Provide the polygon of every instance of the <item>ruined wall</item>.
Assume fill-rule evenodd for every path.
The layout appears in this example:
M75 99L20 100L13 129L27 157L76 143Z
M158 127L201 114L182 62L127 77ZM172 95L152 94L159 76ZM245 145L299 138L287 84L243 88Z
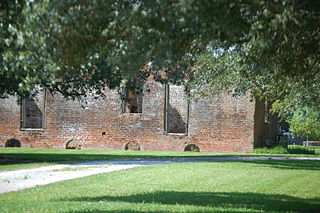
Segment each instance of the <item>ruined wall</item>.
M0 146L5 146L6 143L8 139L17 137L16 134L19 131L18 127L20 127L20 107L18 104L18 99L15 97L10 96L12 97L10 97L6 99L0 99Z
M254 101L251 100L249 96L244 96L232 97L229 95L221 94L210 100L206 99L190 104L190 117L189 134L195 144L198 144L202 151L208 151L213 150L217 152L239 152L243 153L248 152L252 152L254 136L253 131L254 125L253 121L254 117Z
M257 100L255 106L255 110L254 131L254 147L262 147L271 145L266 143L272 143L274 146L277 142L277 135L278 121L278 117L270 112L267 111L265 101L261 101Z
M171 87L171 106L175 107L183 122L189 121L187 134L166 134L165 129L165 86L154 82L149 82L144 85L142 113L122 113L120 96L113 90L106 91L106 99L95 99L89 96L86 103L80 103L66 100L58 95L54 97L47 93L44 121L44 126L42 130L21 129L21 108L14 96L0 101L0 145L4 146L7 140L14 139L21 141L21 147L65 148L67 146L85 149L125 149L128 143L135 143L139 145L141 150L162 150L183 151L188 144L196 144L201 151L220 152L251 152L253 147L254 133L254 104L248 96L234 97L222 94L211 100L200 100L196 102L191 102L189 108L189 119L186 118L188 108L186 99L181 94L182 88L176 87ZM182 124L175 123L172 115L169 121L178 127Z

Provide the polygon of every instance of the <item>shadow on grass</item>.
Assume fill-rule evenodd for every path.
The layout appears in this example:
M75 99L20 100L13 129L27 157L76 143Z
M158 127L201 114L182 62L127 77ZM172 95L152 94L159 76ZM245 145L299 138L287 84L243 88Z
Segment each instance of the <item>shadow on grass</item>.
M147 211L145 210L138 211L130 209L124 210L109 210L103 211L95 209L96 210L90 210L91 212L98 213L112 213L116 212L119 213L139 213L143 212L156 213L168 213L168 211L153 211L148 209ZM82 211L75 211L63 212L66 213L86 213L89 211L84 210ZM230 213L232 212L222 211L225 213Z
M258 161L242 161L243 163L247 163L252 164L263 165L267 166L271 168L281 169L290 170L320 170L320 161L318 160L260 160Z
M8 158L2 157L0 155L0 166L3 165L9 165L24 164L34 163L36 161L30 160L16 159L12 158Z
M59 164L86 161L114 160L129 160L131 159L147 161L156 161L167 160L175 162L212 162L216 161L221 162L243 162L248 164L252 164L265 165L269 167L280 169L307 170L320 170L320 160L251 160L241 161L230 159L222 160L228 157L232 158L259 157L263 157L263 155L259 156L225 154L221 155L215 155L217 154L203 156L185 155L181 156L177 155L164 155L140 154L132 154L136 152L128 152L128 155L124 154L93 154L75 153L77 152L69 153L0 153L0 165L9 165L25 163L33 163L50 162Z
M86 211L88 210L73 211L63 212L66 213L85 213L89 212L100 213L112 213L110 212L115 213L113 212L122 213L139 213L143 212L156 213L166 213L169 211L153 211L148 209L144 209L140 211L136 210L129 209L123 210L101 210L93 209L95 210ZM228 213L227 211L223 211L224 213Z
M273 211L274 212L319 212L320 208L320 198L314 199L303 199L286 195L272 194L250 193L224 192L188 192L166 191L157 191L159 192L138 194L129 196L110 196L88 197L81 197L69 200L67 201L88 202L104 202L108 201L117 202L122 202L140 204L155 204L153 203L168 205L188 205L201 207L224 208L227 210L234 208L244 208L249 210L253 210L269 212Z
M185 154L180 156L178 155L164 155L140 154L137 151L136 154L126 154L124 150L124 154L119 154L115 155L111 154L93 154L75 153L77 152L71 153L9 153L11 152L5 153L0 153L0 159L19 160L27 160L35 162L53 162L58 163L73 162L80 161L109 160L113 160L136 159L150 159L179 158L192 158L196 157L201 159L202 158L204 159L210 157L253 157L252 155L247 155L227 154L219 155L215 154L202 156L197 156ZM259 155L254 157L265 157L265 155ZM271 155L266 155L269 157Z
M82 161L107 160L124 159L141 158L141 156L139 155L120 155L98 154L79 154L69 153L67 154L55 153L7 153L4 153L0 154L0 159L18 160L29 160L35 162L44 162L67 163L71 162Z

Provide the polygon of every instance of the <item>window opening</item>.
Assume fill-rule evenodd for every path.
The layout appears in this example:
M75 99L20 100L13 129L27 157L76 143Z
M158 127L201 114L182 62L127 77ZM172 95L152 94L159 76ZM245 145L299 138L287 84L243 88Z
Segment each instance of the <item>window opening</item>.
M164 125L165 131L166 133L179 134L187 134L188 129L189 117L189 99L184 86L170 85L166 84L168 85L165 85L165 106Z
M30 97L22 98L21 105L21 128L24 129L43 129L44 127L45 104L45 92L43 91L41 92L35 96Z
M142 106L143 100L142 87L139 91L122 89L124 90L123 91L124 96L122 102L122 112L125 113L142 113Z

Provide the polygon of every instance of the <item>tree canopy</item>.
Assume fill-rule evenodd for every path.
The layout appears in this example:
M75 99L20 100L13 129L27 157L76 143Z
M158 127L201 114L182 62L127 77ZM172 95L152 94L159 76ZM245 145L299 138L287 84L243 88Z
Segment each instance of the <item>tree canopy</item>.
M320 2L315 0L141 0L17 0L2 0L0 6L0 95L25 95L34 92L35 85L41 85L53 93L59 92L68 97L78 97L94 90L98 95L103 93L104 87L115 88L123 84L130 85L137 81L144 81L150 74L159 82L185 83L198 94L202 96L210 95L222 90L238 93L250 90L255 96L278 102L278 112L284 116L289 114L299 106L310 107L318 110L320 103L320 74L319 70L320 48Z

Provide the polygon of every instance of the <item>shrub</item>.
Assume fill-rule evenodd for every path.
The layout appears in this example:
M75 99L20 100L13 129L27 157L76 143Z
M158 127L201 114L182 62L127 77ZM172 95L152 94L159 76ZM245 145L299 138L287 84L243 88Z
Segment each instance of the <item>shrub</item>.
M309 154L314 155L316 154L314 149L312 148L305 147L303 146L293 145L289 147L288 148L288 153L291 154Z
M254 149L254 153L259 153L274 154L288 154L288 150L285 148L280 146L276 146L274 147L268 148L266 147L262 148L258 148Z
M254 153L258 153L272 154L307 154L314 155L316 154L314 149L312 148L305 147L296 145L292 145L292 146L285 147L281 146L278 146L270 148L258 148L254 149Z

